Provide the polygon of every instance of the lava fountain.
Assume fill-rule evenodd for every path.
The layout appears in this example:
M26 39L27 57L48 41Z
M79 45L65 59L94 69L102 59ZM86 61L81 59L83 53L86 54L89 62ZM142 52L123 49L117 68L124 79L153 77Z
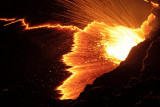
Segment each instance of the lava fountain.
M62 85L57 88L57 90L61 90L60 94L62 94L60 100L69 99L76 99L79 95L84 89L87 84L92 84L95 79L101 75L109 72L116 68L120 63L121 61L125 60L129 53L132 47L145 40L146 36L149 34L152 29L150 25L152 21L156 18L153 14L149 14L148 19L143 22L140 27L134 28L137 26L136 21L135 15L133 14L133 10L129 8L127 4L127 0L106 0L108 1L94 0L87 1L81 0L73 0L73 2L66 0L61 1L65 6L69 7L68 15L72 16L74 20L80 23L84 24L87 19L89 20L94 19L94 21L89 24L82 30L74 34L74 43L71 51L63 56L62 61L68 66L72 67L66 70L72 73L72 75L64 81ZM108 7L104 7L107 5ZM138 8L140 7L135 7Z
M80 25L87 25L85 28L81 29L79 27L70 25L68 26L64 26L59 24L55 25L48 24L36 26L29 26L25 21L25 19L15 19L17 18L10 19L4 18L0 18L0 21L10 22L4 25L4 27L17 22L21 22L24 27L25 25L25 30L29 30L43 28L55 28L63 30L64 29L68 29L76 32L73 39L74 43L70 52L62 56L62 60L66 65L71 67L66 70L73 74L63 82L64 83L55 89L60 90L62 95L60 98L61 100L68 99L76 99L79 95L84 89L87 84L92 84L95 79L101 75L109 72L116 68L120 63L121 61L125 60L129 53L132 47L145 40L145 39L152 30L151 23L155 20L156 16L150 12L154 8L159 8L159 4L157 4L151 1L150 4L148 0L103 0L105 1L99 0L58 0L67 8L68 8L66 13L64 16L72 19L73 22L77 22Z

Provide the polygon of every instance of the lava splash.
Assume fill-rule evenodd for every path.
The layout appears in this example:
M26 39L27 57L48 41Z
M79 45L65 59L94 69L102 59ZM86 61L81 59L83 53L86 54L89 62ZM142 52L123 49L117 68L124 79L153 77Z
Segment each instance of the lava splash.
M135 19L131 13L131 10L127 10L123 1L121 4L120 6L118 0L112 0L115 2L112 2L109 0L103 2L98 0L84 2L84 0L79 0L80 5L78 5L78 8L73 8L77 6L77 1L73 2L67 0L63 0L64 5L66 1L71 5L72 5L73 10L77 11L77 13L73 11L74 15L77 16L73 18L78 20L79 22L85 24L87 23L87 27L81 29L75 26L69 25L71 26L63 26L59 24L55 25L50 25L50 24L35 26L30 26L26 23L24 19L17 19L19 20L14 19L0 18L1 21L11 22L4 25L4 27L17 22L21 22L24 27L25 25L25 30L29 30L43 28L47 28L68 29L76 32L73 39L74 43L71 52L67 53L68 54L63 55L62 60L66 65L71 67L66 70L73 74L62 83L56 90L60 90L62 95L60 99L76 99L79 95L84 89L87 84L92 84L95 79L101 75L109 72L116 68L120 63L121 61L125 60L130 51L132 47L145 40L145 39L152 29L150 25L156 17L152 14L149 15L147 20L142 23L142 25L135 29L136 24ZM159 8L159 5L153 2L151 2L154 8ZM104 4L113 6L111 11L110 8L105 8ZM81 14L79 12L79 10L83 10L86 12ZM103 12L104 8L109 13ZM85 21L89 19L90 20L96 20L94 21ZM83 5L86 8L86 9L83 9ZM90 3L90 5L86 4L86 3ZM90 8L94 6L94 9ZM121 15L120 13L125 13ZM119 14L119 16L115 15Z
M60 98L61 100L68 99L76 99L84 89L87 84L92 84L95 79L101 75L109 72L116 68L120 63L121 61L125 60L129 53L132 47L145 40L152 29L150 25L155 18L156 18L153 14L149 14L148 19L144 21L138 26L136 19L138 15L138 12L135 12L137 16L133 15L136 8L139 9L141 5L135 7L132 9L127 5L133 6L132 2L137 4L141 3L137 1L123 0L121 1L117 0L113 0L101 1L97 0L91 1L76 0L72 1L64 0L65 1L59 0L67 7L69 7L68 11L68 15L72 16L73 20L82 24L92 22L82 30L74 34L74 43L71 52L67 54L63 55L62 59L65 64L72 67L66 70L72 73L72 75L64 81L62 85L57 88L57 90L61 90L62 97ZM151 1L152 6L150 7L156 8L155 3ZM143 16L145 12L144 11L139 15ZM96 21L91 22L92 19ZM141 7L146 8L144 5ZM145 1L140 1L143 2Z
M61 94L63 94L64 95L60 98L63 100L64 99L76 99L79 95L84 89L87 84L92 84L94 80L98 77L103 74L111 71L117 67L120 63L122 61L127 57L132 47L145 40L145 35L146 35L150 32L151 28L148 22L150 22L156 18L153 14L150 14L147 20L142 24L141 28L135 29L130 28L118 25L113 26L109 26L102 22L93 22L86 27L85 29L75 33L74 38L74 44L71 52L67 54L63 55L63 62L69 66L71 66L72 67L66 70L69 71L74 74L72 74L67 80L65 80L63 84L57 88L57 90L61 90ZM147 22L148 24L145 23Z

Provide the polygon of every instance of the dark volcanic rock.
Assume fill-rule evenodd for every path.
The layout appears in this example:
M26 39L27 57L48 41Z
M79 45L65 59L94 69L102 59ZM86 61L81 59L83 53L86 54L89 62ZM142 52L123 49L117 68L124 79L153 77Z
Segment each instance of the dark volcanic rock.
M149 76L153 77L152 76L159 78L160 78L160 74L159 70L160 72L160 66L159 68L160 64L160 36L158 39L153 41L147 52L147 54L144 60L143 65L143 73L146 78L148 78Z
M158 84L160 84L160 80L156 78L151 78L151 79L140 81L142 82L138 82L135 84L134 85L125 87L118 90L120 92L114 92L113 90L113 94L110 97L108 106L109 105L111 107L118 107L116 106L120 105L124 107L140 106L141 105L145 103L149 103L153 105L154 105L154 101L159 100L160 100L160 99L151 99L154 97L158 95L160 88ZM149 102L144 101L148 99L150 98L150 100L153 100Z
M87 85L84 91L80 94L79 98L73 101L68 105L70 106L80 106L78 107L84 106L88 106L101 107L105 106L114 107L120 106L127 107L137 106L156 105L160 105L160 85L159 87L160 81L160 66L159 68L160 62L160 30L151 33L149 38L143 42L134 47L133 47L126 60L121 63L119 67L116 68L116 69L109 73L107 73L96 79L92 85Z

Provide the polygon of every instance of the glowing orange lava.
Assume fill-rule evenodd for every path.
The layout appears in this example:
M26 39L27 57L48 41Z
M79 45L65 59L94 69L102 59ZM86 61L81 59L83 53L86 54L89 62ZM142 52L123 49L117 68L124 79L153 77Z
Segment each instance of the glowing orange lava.
M7 19L9 18L0 18L0 21L7 21L5 22L10 21L15 21L15 18Z
M98 0L92 1L74 0L74 3L70 1L66 0L62 1L60 0L66 7L70 7L72 9L69 15L73 16L73 19L80 23L87 23L84 21L94 19L95 21L90 24L81 31L76 33L74 36L74 44L71 52L63 56L63 62L67 65L72 67L66 71L73 73L69 78L64 81L62 85L57 88L57 90L61 90L62 97L60 98L61 100L68 99L76 99L79 95L84 89L87 84L92 84L94 80L98 77L103 74L111 71L117 67L121 61L125 60L129 53L132 47L145 40L145 36L153 29L150 24L156 17L152 14L149 15L147 20L143 22L139 28L135 29L134 26L136 26L134 16L131 9L126 8L127 4L126 0L123 0L126 2L115 0L111 0L102 2ZM87 20L82 20L85 18ZM106 12L102 11L105 10Z
M110 37L104 45L106 45L106 48L105 48L108 55L105 56L110 57L115 58L115 63L119 63L120 62L116 62L117 60L121 61L125 60L128 55L128 54L130 51L131 47L132 47L145 40L145 36L143 35L148 35L152 29L152 27L148 25L154 20L155 20L156 17L152 14L151 14L147 17L149 18L145 21L143 23L141 27L142 28L134 29L129 28L122 26L116 26L111 29L105 29L108 30L108 35L109 33Z
M153 14L148 14L145 12L141 13L142 16L147 14L148 18L145 22L144 19L142 24L137 23L136 17L133 13L137 7L137 12L135 12L137 15L140 10L139 9L141 5L136 7L131 8L128 3L131 5L134 0L131 3L131 0L108 0L104 1L100 0L90 0L86 1L82 0L73 0L74 2L67 0L60 0L60 2L64 3L66 7L71 8L67 10L72 17L73 21L83 24L88 24L83 30L75 26L63 26L59 24L55 25L47 24L36 26L30 26L26 23L24 19L12 19L0 18L1 21L11 21L3 26L6 26L17 22L21 22L24 27L25 25L25 30L29 30L43 28L49 28L68 29L72 30L77 31L74 35L74 40L73 38L74 43L71 51L63 56L62 61L68 66L72 67L66 70L73 74L62 83L56 90L60 90L62 95L61 100L66 99L76 99L79 95L84 89L87 84L92 84L95 79L101 75L109 72L116 68L120 63L121 61L125 60L129 53L132 47L145 40L145 37L149 34L152 29L150 25L152 21L156 18ZM160 6L151 1L151 4L155 7ZM142 20L144 18L138 17L138 18ZM144 9L148 6L144 5ZM145 0L146 2L150 2L147 0ZM138 5L140 2L135 4Z
M150 31L148 31L150 27L146 22L150 22L150 17L155 18L154 14L150 14L147 21L144 22L141 27L141 28L136 29L134 29L122 26L116 25L114 27L106 25L105 23L101 22L93 22L87 26L84 30L77 32L74 36L74 44L71 52L63 56L63 62L67 64L68 66L72 66L72 68L68 69L67 70L73 73L68 79L64 81L63 85L59 86L56 90L61 90L61 94L63 94L63 95L60 100L67 99L76 99L79 95L84 89L87 83L88 84L92 84L94 80L98 77L103 74L111 71L117 67L121 61L125 60L125 59L128 55L132 47L145 40L145 34L149 32ZM143 31L142 28L147 28L147 32Z
M156 2L151 1L151 5L152 4L154 8L159 8L159 4L155 3Z
M61 25L59 24L55 25L47 24L35 26L29 26L28 22L27 24L25 20L26 19L20 19L16 20L15 18L10 19L4 18L0 18L0 21L6 21L6 22L10 21L11 22L6 24L3 26L7 26L10 25L14 23L21 22L23 27L24 26L25 26L25 30L39 29L42 28L52 28L65 29L69 29L75 31L80 30L78 27L70 25L68 26Z

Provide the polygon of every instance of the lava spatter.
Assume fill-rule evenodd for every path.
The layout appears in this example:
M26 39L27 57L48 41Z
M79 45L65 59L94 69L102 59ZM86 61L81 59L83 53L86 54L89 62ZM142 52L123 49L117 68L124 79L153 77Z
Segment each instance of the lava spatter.
M63 84L58 87L57 86L57 90L61 90L60 94L63 94L60 99L76 99L79 95L84 89L87 84L92 84L94 80L98 77L103 74L111 71L119 65L121 61L125 60L132 47L145 40L146 36L149 34L152 29L150 24L156 17L152 14L149 15L147 20L144 21L140 27L135 28L137 22L132 12L133 10L129 9L126 5L126 0L122 1L116 0L108 0L103 2L99 0L83 1L85 0L75 0L75 2L67 1L69 0L64 0L63 3L67 6L72 5L70 12L75 15L73 19L79 22L88 25L83 29L78 28L80 27L69 25L70 26L65 26L58 24L57 25L47 24L35 26L31 26L27 23L26 23L25 19L14 19L0 18L1 21L10 22L4 25L4 27L17 22L21 22L23 27L25 25L25 30L29 30L43 28L48 28L67 29L71 30L76 31L73 38L74 44L73 44L71 52L67 53L68 54L63 55L62 60L67 66L71 66L72 67L66 70L73 74L63 82ZM157 7L157 4L152 3L153 7ZM105 5L111 6L107 8ZM81 13L78 12L81 10Z

